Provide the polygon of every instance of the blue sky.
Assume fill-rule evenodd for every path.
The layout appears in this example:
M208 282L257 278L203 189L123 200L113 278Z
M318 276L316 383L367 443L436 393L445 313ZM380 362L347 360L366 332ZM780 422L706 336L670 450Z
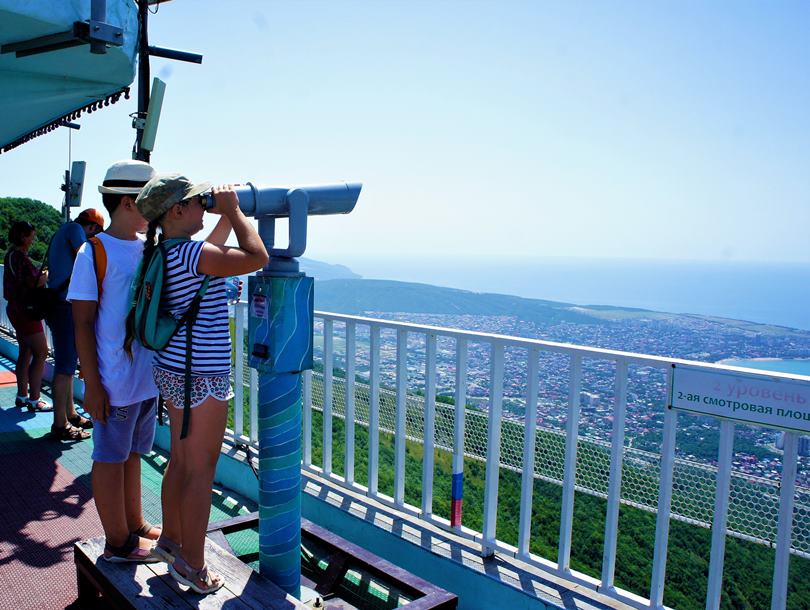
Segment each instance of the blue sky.
M810 3L698 2L668 3L422 2L301 2L173 0L151 18L150 43L203 53L202 66L153 59L152 72L168 83L153 163L161 171L182 171L199 180L246 181L278 185L357 181L365 185L356 211L347 217L315 218L310 225L308 256L332 262L411 257L460 259L566 257L810 262L807 231L810 217ZM0 195L31 196L59 206L61 173L67 168L68 132L61 129L0 157ZM135 110L134 98L84 118L73 136L73 158L88 161L86 205L101 205L95 189L109 163L129 156L134 135L127 115Z

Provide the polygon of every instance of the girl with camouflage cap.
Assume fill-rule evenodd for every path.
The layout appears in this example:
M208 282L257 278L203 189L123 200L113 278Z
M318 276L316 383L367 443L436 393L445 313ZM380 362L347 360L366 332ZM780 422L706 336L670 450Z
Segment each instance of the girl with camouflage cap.
M222 576L207 571L203 549L209 515L213 479L227 420L228 401L233 395L229 383L231 346L224 277L246 274L260 269L268 260L267 252L256 230L240 210L236 193L230 184L213 188L214 207L207 212L221 216L216 226L205 241L191 240L202 228L205 211L200 195L211 189L210 183L196 184L181 174L162 174L149 181L136 200L137 209L149 221L141 269L145 269L160 240L180 238L184 241L165 251L166 271L162 292L163 303L173 316L182 316L190 306L205 278L209 275L209 284L199 304L199 312L191 331L192 355L191 361L192 385L190 405L192 412L186 438L180 435L183 414L186 358L186 330L183 324L165 348L156 352L153 371L156 384L168 406L171 431L171 451L162 486L163 530L155 551L169 563L169 571L177 581L202 594L213 592L225 584ZM228 247L224 245L232 229L235 233L239 247ZM132 345L134 312L130 313L127 344ZM142 273L135 280L136 289L144 282Z

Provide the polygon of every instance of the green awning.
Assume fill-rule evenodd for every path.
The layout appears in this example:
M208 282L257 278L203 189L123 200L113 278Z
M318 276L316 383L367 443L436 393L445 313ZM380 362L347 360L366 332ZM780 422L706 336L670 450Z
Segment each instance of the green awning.
M134 79L138 37L138 11L134 0L107 0L106 23L122 30L122 46L108 46L106 54L94 54L86 44L19 57L15 52L0 53L0 153L54 128L61 121L78 118L78 114L115 101L123 94L128 95L129 86ZM90 0L0 0L0 46L71 31L75 23L90 22Z

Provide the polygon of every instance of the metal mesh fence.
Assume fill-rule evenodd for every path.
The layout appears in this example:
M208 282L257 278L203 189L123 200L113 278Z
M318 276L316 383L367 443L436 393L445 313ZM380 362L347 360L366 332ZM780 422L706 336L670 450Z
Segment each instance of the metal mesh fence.
M780 491L779 482L735 468L731 474L727 534L767 545L775 545ZM612 419L607 410L587 405L589 393L585 391L577 446L576 491L602 498L607 496L610 468L610 432ZM565 422L557 414L569 380L562 374L539 387L534 478L562 486L565 460ZM671 518L707 528L711 528L718 468L706 461L677 457L674 464ZM513 383L505 392L501 442L501 467L518 472L523 471L523 454L525 401L518 397L525 391L526 350L507 348L505 378ZM621 503L653 513L657 512L661 454L633 446L629 439L623 453ZM424 370L425 348L424 335L408 336L408 393L406 399L406 439L418 443L424 443ZM649 420L649 428L639 432L652 434L661 428L661 404L649 403L650 386L662 397L666 392L662 374L642 367L631 367L628 376L628 419ZM468 406L465 417L464 453L466 458L486 462L488 417L486 410L488 395L487 380L472 375L468 380ZM380 358L382 372L379 399L380 431L393 435L396 429L396 395L389 365L387 378L384 365L396 361L396 331L383 328L381 333ZM369 327L357 326L356 342L355 423L368 428L370 386L359 379L370 375ZM810 558L810 488L796 485L791 552ZM340 376L345 369L345 345L341 336L346 330L341 322L334 323L333 417L345 419L346 380ZM615 362L592 360L585 362L582 387L599 394L605 403L613 403L613 389L605 382L615 376ZM442 402L435 401L435 447L444 452L453 451L455 405ZM455 351L455 341L446 337L438 337L437 388L452 386L453 369L446 367ZM540 353L541 367L548 371L566 370L567 357L558 354ZM312 401L314 410L323 411L323 373L316 371L312 377ZM489 344L469 342L470 360L487 361L490 355ZM316 367L323 362L322 322L316 321ZM250 370L244 355L243 381L247 397L250 384ZM590 420L591 424L587 429L582 422ZM335 436L332 442L343 442Z
M731 491L727 531L730 535L769 545L775 543L780 489L778 482L734 470L731 476ZM672 518L709 529L712 522L717 472L716 466L676 457L673 477ZM660 454L626 446L624 453L621 502L654 513L657 509L660 475ZM602 498L607 496L610 467L610 442L579 434L577 449L576 487L578 491ZM535 478L562 485L565 456L565 430L538 426L535 452ZM810 489L796 486L792 552L810 558ZM467 408L464 449L466 457L486 462L488 416L484 411ZM524 426L522 422L506 419L502 423L501 467L522 473ZM435 445L440 450L452 452L455 405L436 402ZM424 397L409 393L406 400L406 439L423 444ZM395 434L396 392L386 388L380 388L380 431ZM368 384L357 381L355 385L355 419L357 424L368 427L369 391ZM333 416L345 418L345 380L336 376L333 380ZM312 383L313 410L323 411L323 373L315 372Z

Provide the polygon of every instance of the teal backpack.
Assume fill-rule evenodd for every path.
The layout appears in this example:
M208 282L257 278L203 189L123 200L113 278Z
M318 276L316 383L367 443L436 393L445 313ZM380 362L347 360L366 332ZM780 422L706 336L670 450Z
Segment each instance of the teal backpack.
M167 265L167 254L170 249L187 241L187 237L161 241L148 261L142 261L140 265L146 265L142 281L138 287L133 282L131 300L134 311L134 337L141 345L150 350L157 351L164 349L181 327L185 324L186 335L185 401L180 439L187 437L189 423L192 379L191 372L192 344L192 328L198 314L201 301L208 287L210 276L206 276L185 313L178 317L173 316L162 303L164 283L166 279ZM163 422L162 410L163 400L161 396L158 408L161 426ZM141 277L140 266L134 277Z

